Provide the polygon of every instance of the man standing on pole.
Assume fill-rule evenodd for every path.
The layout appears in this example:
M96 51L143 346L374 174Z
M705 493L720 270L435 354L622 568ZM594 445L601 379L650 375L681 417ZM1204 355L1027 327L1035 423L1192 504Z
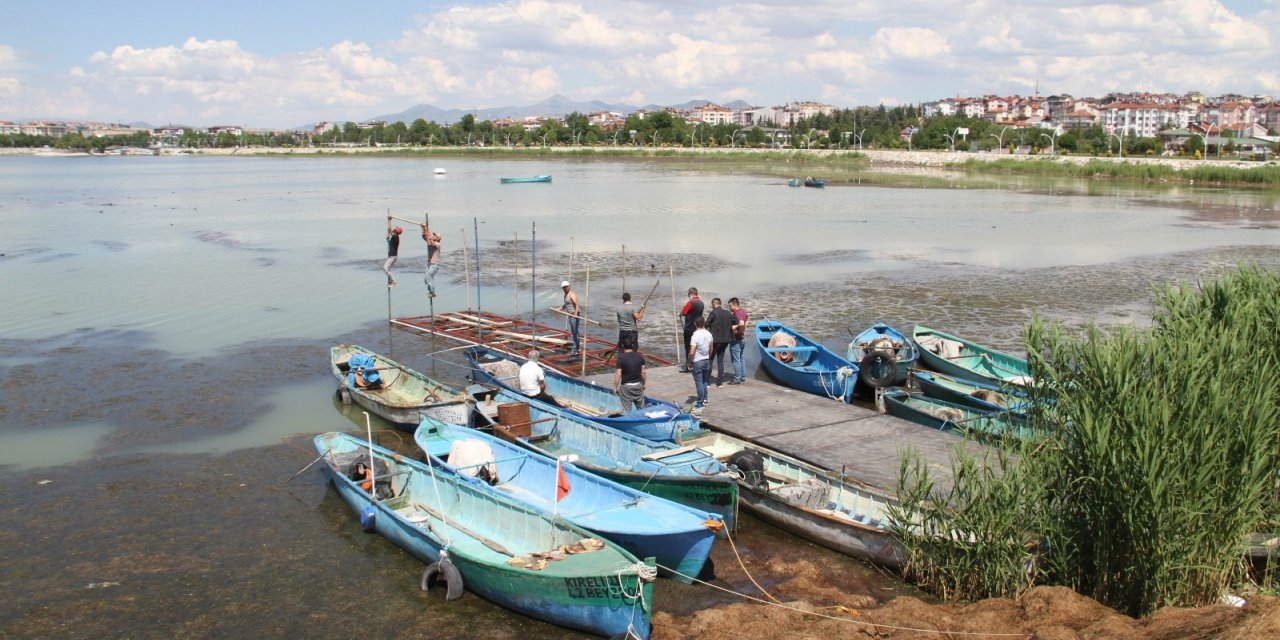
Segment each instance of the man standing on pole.
M396 280L392 275L390 269L397 262L400 237L403 230L400 226L392 226L392 218L389 214L387 217L387 235L388 257L383 266L383 270L387 277L387 284L388 288L396 286Z
M578 355L580 342L580 328L581 310L576 293L572 291L568 280L564 280L561 284L564 295L561 311L567 315L568 325L572 342L569 356Z
M426 224L420 224L422 236L428 247L428 263L424 280L428 288L428 298L432 298L436 297L436 291L434 281L440 266L439 261L441 236L430 231Z

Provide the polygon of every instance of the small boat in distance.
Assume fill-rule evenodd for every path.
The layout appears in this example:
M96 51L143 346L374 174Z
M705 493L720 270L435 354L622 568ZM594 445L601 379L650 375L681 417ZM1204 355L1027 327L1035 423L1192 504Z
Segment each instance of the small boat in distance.
M500 182L504 184L521 183L548 183L552 181L552 176L548 174L541 174L536 176L526 177L504 177L500 178Z
M360 518L364 530L378 533L428 565L420 581L424 590L441 578L447 583L449 601L460 597L464 588L503 607L554 624L608 637L632 633L643 639L649 637L654 565L651 558L642 562L624 549L560 518L462 480L451 474L341 432L316 435L313 444L325 463L322 468L340 496Z
M433 173L436 175L445 175L447 172L445 168L439 167L434 169Z
M799 187L803 185L803 180L799 178L793 178L787 181L788 186L793 187Z
M357 345L339 344L331 349L331 369L339 384L338 393L344 403L354 400L358 405L409 432L416 430L424 414L443 421L470 425L473 401L468 394L443 384L400 364ZM352 383L353 369L365 372L376 372L381 380L374 386L360 386Z
M826 183L825 179L812 177L806 177L803 182L803 186L807 187L824 188Z

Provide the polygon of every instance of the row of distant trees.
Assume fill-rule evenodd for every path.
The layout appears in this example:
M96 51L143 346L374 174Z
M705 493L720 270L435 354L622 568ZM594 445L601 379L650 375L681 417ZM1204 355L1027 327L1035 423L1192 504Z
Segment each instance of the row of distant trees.
M575 145L786 148L793 149L978 149L1013 148L1087 154L1119 153L1141 155L1160 153L1164 146L1158 138L1116 137L1097 126L1056 136L1042 129L1014 128L980 119L951 116L922 119L914 106L887 107L882 106L840 110L800 120L785 131L768 122L750 127L728 124L691 123L666 111L628 117L622 126L606 130L594 124L583 113L573 112L560 121L549 118L530 130L519 124L500 126L469 114L448 125L418 119L411 123L398 122L368 126L350 122L321 133L291 131L233 134L226 132L215 134L187 128L175 142L179 146L188 148L254 146L283 147L330 146L443 146L526 147ZM110 146L149 146L153 141L146 131L127 136L87 137L74 133L59 137L20 135L0 136L0 146L37 147L99 151ZM1205 153L1203 138L1193 136L1184 148L1187 154ZM1229 142L1220 150L1212 148L1207 151L1233 153L1235 145Z

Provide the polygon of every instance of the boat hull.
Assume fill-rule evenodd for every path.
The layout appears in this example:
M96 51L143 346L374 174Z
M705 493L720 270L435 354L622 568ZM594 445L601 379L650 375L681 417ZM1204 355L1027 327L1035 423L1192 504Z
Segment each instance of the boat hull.
M499 493L543 511L554 511L581 527L612 541L638 557L654 557L660 568L660 573L686 582L702 573L719 527L719 516L624 486L565 462L562 466L571 490L558 504L553 501L552 490L557 486L555 461L474 429L425 419L415 434L415 441L437 466L484 490ZM499 481L494 485L468 474L474 472L474 467L459 469L449 464L448 459L454 443L473 440L483 443L493 455L493 467Z
M504 184L537 183L550 183L552 178L550 175L537 175L539 176L525 177L508 177L500 178L500 182Z
M1011 411L1016 415L1025 415L1027 407L1030 401L1024 393L1020 393L1013 385L1001 385L988 381L978 381L955 378L941 373L918 370L911 372L911 385L917 387L927 396L977 410L990 412ZM999 402L984 399L975 394L984 395Z
M698 435L701 431L701 422L697 417L682 412L672 403L645 396L645 407L623 413L620 399L610 389L549 370L544 370L547 393L569 406L563 409L572 414L648 440L674 442ZM518 394L518 369L526 360L491 351L484 347L475 346L463 351L471 366L472 378L478 383L494 385Z
M1026 360L940 331L918 325L913 328L912 337L918 348L921 363L931 369L958 378L976 380L994 381L998 383L1024 384L1032 378ZM956 348L950 353L945 345L949 343Z
M986 438L1026 438L1032 435L1025 419L1009 413L987 412L900 389L890 389L881 394L887 414L939 430L964 434L969 433Z
M331 371L338 381L339 393L349 394L350 399L363 408L402 429L411 433L416 429L424 414L441 421L470 424L473 400L463 392L443 384L380 355L356 345L339 345L331 348ZM371 390L354 387L348 384L348 372L343 369L344 357L361 353L374 357L386 381L381 389Z
M755 325L754 332L756 342L761 352L761 362L767 373L782 385L801 391L847 402L852 396L857 377L857 366L819 343L778 322L760 321ZM779 331L794 336L796 344L795 348L769 347L770 339ZM790 363L783 363L776 355L784 353L794 353L794 360Z
M633 574L615 574L609 565L635 562L635 557L613 546L597 552L566 556L566 560L549 563L542 572L506 564L507 557L461 537L453 527L434 521L439 530L451 530L450 544L433 534L433 528L410 521L397 505L416 500L433 503L432 496L417 496L406 489L395 498L375 500L340 470L339 465L327 459L323 470L344 501L359 515L373 509L372 529L428 565L440 561L445 554L457 570L466 588L486 599L517 612L558 625L606 636L632 631L642 638L649 637L649 615L641 602L651 602L652 584ZM440 484L438 490L458 499L448 513L455 522L465 520L472 505L486 506L473 489L447 481L446 474L419 476ZM519 507L531 521L552 532L552 542L590 536L587 532L564 523L557 524L523 507ZM355 438L337 433L316 436L316 449L329 459ZM529 545L518 547L508 539L496 541L512 548L511 553L522 553ZM391 452L374 446L376 460L389 460ZM421 463L410 463L417 474L429 474ZM469 526L480 527L486 523L466 521ZM498 500L488 497L491 506ZM635 595L629 599L623 592Z

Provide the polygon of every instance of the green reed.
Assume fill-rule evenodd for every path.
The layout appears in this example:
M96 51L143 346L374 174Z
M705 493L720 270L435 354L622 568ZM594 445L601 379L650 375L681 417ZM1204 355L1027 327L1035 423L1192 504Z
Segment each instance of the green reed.
M1176 182L1193 182L1270 187L1280 187L1280 165L1270 162L1249 168L1190 164L1178 167L1152 162L1124 162L1104 160L1091 160L1083 164L1059 161L1052 158L1031 160L1019 160L1005 159L990 161L969 160L949 165L969 172L984 173L1024 174L1081 178L1106 178L1143 181Z
M1014 594L1030 583L1066 585L1124 612L1140 616L1164 605L1196 605L1215 601L1223 592L1247 579L1242 555L1248 534L1277 524L1276 494L1280 459L1280 274L1252 268L1241 268L1201 287L1170 286L1156 292L1153 330L1092 328L1083 336L1069 336L1035 318L1025 333L1037 407L1029 422L1045 438L1012 444L986 459L960 456L952 461L953 487L939 492L923 467L904 462L900 493L905 500L896 534L908 550L910 575L943 594L967 598ZM924 507L926 498L945 506L913 521L905 516ZM1021 551L1025 562L1012 560Z

